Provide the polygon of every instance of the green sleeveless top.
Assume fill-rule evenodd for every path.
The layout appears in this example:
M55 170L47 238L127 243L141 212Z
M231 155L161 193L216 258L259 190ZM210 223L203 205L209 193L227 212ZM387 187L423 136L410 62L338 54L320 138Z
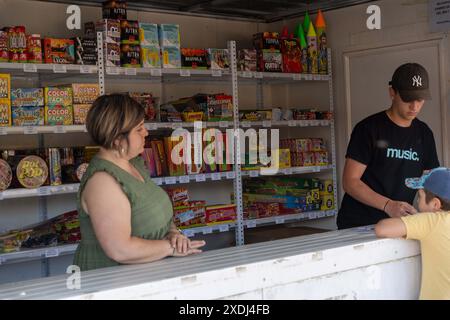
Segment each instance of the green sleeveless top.
M109 258L105 253L96 237L90 218L83 209L81 203L81 196L87 182L96 172L103 171L111 175L119 184L130 202L131 210L131 235L137 237L153 240L159 240L163 238L169 230L172 221L173 211L170 200L166 192L152 181L141 157L136 157L130 161L144 178L145 182L139 180L129 173L113 163L95 156L91 161L81 181L77 197L77 207L79 215L81 235L81 241L77 248L74 258L74 264L79 266L82 271L118 265L119 263Z

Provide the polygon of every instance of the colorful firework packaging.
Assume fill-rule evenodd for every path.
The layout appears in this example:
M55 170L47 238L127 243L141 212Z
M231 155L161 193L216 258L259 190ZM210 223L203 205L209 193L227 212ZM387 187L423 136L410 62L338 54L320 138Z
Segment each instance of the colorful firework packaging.
M32 155L24 158L20 161L17 167L16 171L17 177L21 185L26 188L37 188L44 184L48 177L48 168L46 162L41 158L37 156Z
M12 178L12 172L11 168L8 163L4 160L0 158L0 192L5 190L10 186Z

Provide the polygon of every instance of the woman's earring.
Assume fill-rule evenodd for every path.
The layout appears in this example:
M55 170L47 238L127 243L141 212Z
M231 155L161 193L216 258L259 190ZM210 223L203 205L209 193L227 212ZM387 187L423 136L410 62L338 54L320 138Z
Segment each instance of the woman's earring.
M120 154L123 155L125 151L123 147L120 149Z

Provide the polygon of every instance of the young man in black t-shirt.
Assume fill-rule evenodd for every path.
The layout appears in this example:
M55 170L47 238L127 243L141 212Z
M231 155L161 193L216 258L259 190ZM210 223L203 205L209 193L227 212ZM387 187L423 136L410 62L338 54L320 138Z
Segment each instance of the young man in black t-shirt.
M353 130L347 151L343 175L343 186L345 193L337 219L338 228L342 229L373 224L384 218L404 216L417 213L412 204L416 193L405 186L405 179L412 176L421 176L423 172L439 166L433 133L427 125L416 118L424 104L425 99L430 99L428 73L422 66L416 63L407 63L397 68L393 75L389 90L392 101L392 105L389 109L370 116L358 123Z

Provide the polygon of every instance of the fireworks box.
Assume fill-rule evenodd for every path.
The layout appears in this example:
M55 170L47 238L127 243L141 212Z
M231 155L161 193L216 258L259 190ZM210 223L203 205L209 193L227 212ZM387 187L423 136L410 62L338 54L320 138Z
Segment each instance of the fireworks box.
M205 218L206 214L205 210L206 202L204 201L189 201L186 206L182 206L174 207L174 222L176 226L181 228L201 226L205 224Z
M73 64L75 61L75 52L74 41L70 39L60 39L46 38L43 40L44 50L44 63L63 64Z
M11 99L10 93L11 83L9 74L0 74L0 126L11 126Z
M131 97L141 104L141 105L145 110L145 121L159 121L159 110L158 105L156 100L152 95L151 93L144 93L130 92L129 95Z
M120 35L121 33L120 40L122 44L140 45L139 44L139 25L138 21L132 20L120 20Z
M0 74L0 99L5 99L10 100L11 82L10 74Z
M320 210L321 210L325 211L334 209L334 195L332 194L328 194L330 195L321 195L320 199L321 203Z
M143 46L159 47L158 29L158 25L157 24L147 23L141 23L140 21L139 26L139 37L140 45Z
M182 68L199 69L207 69L208 67L208 55L206 50L204 49L200 49L182 48L181 51L181 64Z
M96 24L92 21L84 23L84 37L86 38L95 39L97 38L96 33Z
M42 63L42 53L41 38L40 34L34 34L30 35L27 35L27 48L28 54L27 52L28 57L27 59L29 63Z
M272 120L272 111L270 110L241 110L240 112L239 110L239 115L240 121L257 121Z
M184 163L179 164L175 164L172 160L172 154L175 147L179 142L178 140L173 140L173 138L171 137L164 137L164 148L166 153L167 165L170 177L171 176L177 176L184 175L186 174L185 169ZM178 152L178 156L182 158L183 156L183 152L182 150ZM181 141L181 136L180 139Z
M84 104L93 103L97 98L100 94L100 89L98 84L94 83L74 83L69 86L72 88L73 104Z
M8 32L7 32L0 30L0 62L9 62L8 39Z
M259 51L266 50L275 51L279 51L281 48L279 38L279 34L276 32L261 32L263 33L258 33L253 35L253 40L254 48Z
M161 48L162 47L175 47L179 48L180 46L180 36L179 25L175 24L160 24L158 30L159 40Z
M163 68L180 68L181 66L181 56L180 49L177 47L162 47Z
M49 167L49 181L51 186L55 186L60 185L62 184L61 167L61 157L60 152L58 148L49 148L46 150L46 154Z
M238 61L237 66L239 71L257 71L257 55L256 50L252 49L240 49L238 55Z
M228 49L217 49L211 48L207 50L209 59L208 60L210 69L217 70L222 70L229 69L230 66L229 53Z
M188 205L189 200L189 196L188 191L186 188L167 188L166 191L174 207L184 206Z
M123 44L122 43L120 47L121 49L120 56L121 66L124 67L139 67L141 66L140 61L141 61L140 52L140 45Z
M46 106L58 105L65 106L72 106L73 102L72 98L73 94L73 92L71 87L62 86L60 87L45 87L44 91L45 103Z
M320 195L333 195L334 193L333 179L328 179L328 180L324 180L320 181L319 189L320 191Z
M297 39L281 39L281 50L283 62L283 72L290 73L298 73L302 72L301 57L301 49Z
M77 37L71 38L74 42L76 52L85 53L97 54L97 43L96 39Z
M11 90L11 103L12 107L31 106L44 106L44 92L43 88L17 88Z
M95 25L96 31L97 32L102 32L103 36L103 41L106 43L113 43L118 44L120 43L121 33L120 22L119 20L111 19L104 19L97 21Z
M277 51L258 51L257 68L258 72L281 72L283 71L282 66L283 65L282 60L282 56L281 52Z
M207 121L233 121L233 101L232 96L224 94L217 94L215 95L208 95L207 100L208 110L207 117Z
M106 66L113 67L118 66L116 67L120 66L121 62L121 48L119 44L111 43L106 43L105 46L104 50L106 51Z
M73 105L74 123L76 125L81 125L86 123L86 119L88 111L89 111L92 105L93 104L75 104Z
M76 58L75 56L76 64L83 65L97 65L97 62L98 58L96 53L84 53L76 52Z
M68 106L61 105L55 104L57 105L45 105L45 125L73 125L73 109L72 105Z
M112 0L110 1L104 1L102 4L102 17L106 19L127 19L127 6L126 1L122 1Z
M141 63L142 67L153 68L161 68L161 55L159 46L142 46L141 44L141 53L140 51L141 59Z
M12 121L13 126L33 126L44 125L44 106L35 106L31 105L29 106L11 106Z
M227 221L234 221L236 218L236 205L232 204L228 204L230 205L220 205L210 206L206 207L205 218L205 223L208 224L212 224L219 223Z

